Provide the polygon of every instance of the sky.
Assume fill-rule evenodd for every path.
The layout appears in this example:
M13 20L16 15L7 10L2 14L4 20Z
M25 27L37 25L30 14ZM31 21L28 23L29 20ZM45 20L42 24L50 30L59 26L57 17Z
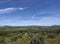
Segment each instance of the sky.
M60 0L0 0L0 26L8 25L13 26L29 26L33 25L42 26L47 26L56 25L60 25Z

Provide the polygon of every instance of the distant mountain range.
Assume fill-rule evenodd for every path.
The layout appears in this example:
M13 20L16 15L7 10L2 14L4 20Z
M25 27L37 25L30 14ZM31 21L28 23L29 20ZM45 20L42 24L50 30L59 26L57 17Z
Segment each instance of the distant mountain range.
M46 28L47 27L60 27L60 25L56 25L48 26L12 26L7 25L3 26L0 26L0 28L23 28L32 27L36 28L35 27L39 28L38 27Z

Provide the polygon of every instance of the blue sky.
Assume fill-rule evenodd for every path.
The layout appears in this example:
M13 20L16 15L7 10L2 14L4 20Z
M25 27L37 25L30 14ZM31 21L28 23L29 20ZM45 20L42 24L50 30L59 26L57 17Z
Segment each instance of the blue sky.
M60 25L60 0L0 0L0 26L8 25L15 26L26 26L33 25L46 26L56 25Z

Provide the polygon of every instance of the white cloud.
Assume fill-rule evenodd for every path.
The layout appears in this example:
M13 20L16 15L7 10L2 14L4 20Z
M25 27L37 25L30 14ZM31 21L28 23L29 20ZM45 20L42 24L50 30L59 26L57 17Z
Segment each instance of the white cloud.
M8 13L12 12L16 10L24 10L26 8L3 8L5 9L0 9L0 13Z
M60 23L60 18L43 18L39 20L10 20L12 19L8 20L10 19L4 20L3 19L0 23L0 25L7 25L5 24L11 25L20 26L18 25L22 26L35 25L46 26L55 25L59 25Z
M26 8L19 8L19 10L24 10Z
M41 11L43 12L38 12L33 14L32 17L32 19L39 19L43 18L48 19L48 18L52 19L53 17L53 19L60 18L60 12L54 11L50 12L52 11Z
M0 9L0 13L9 13L17 9L15 8L6 8L4 9Z

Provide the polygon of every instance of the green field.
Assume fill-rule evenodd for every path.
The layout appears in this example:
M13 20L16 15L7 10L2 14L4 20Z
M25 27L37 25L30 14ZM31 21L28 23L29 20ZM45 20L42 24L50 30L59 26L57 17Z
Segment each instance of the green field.
M60 44L60 26L40 26L42 27L38 26L34 26L20 27L13 27L7 26L9 27L0 27L0 44Z

